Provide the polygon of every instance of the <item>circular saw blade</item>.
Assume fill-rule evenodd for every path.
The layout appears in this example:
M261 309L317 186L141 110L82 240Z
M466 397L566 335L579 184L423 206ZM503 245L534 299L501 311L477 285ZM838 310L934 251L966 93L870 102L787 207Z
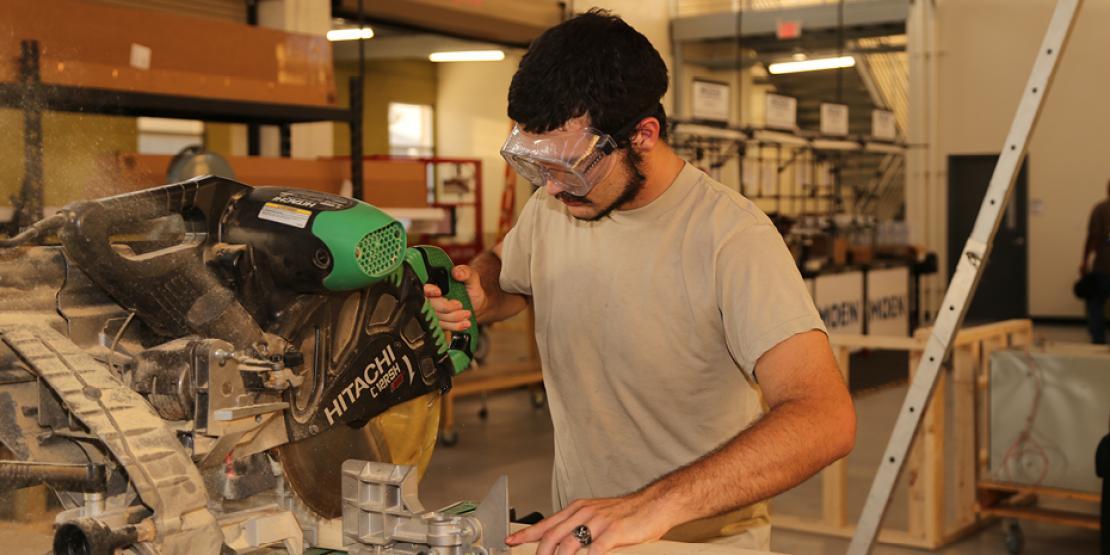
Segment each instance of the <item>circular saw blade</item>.
M270 331L284 337L303 354L304 363L297 373L304 379L301 385L286 392L286 400L291 404L287 422L292 427L294 441L277 448L290 487L309 509L326 518L338 518L342 512L341 485L341 464L349 459L412 465L422 474L430 459L437 438L441 397L437 383L424 381L416 384L434 391L390 407L360 426L352 426L357 419L343 420L329 426L319 421L320 407L329 408L326 391L339 391L331 384L342 384L349 368L364 368L368 362L376 363L373 349L361 350L361 344L372 345L386 337L402 353L409 347L416 361L435 346L422 324L421 303L412 300L413 296L423 302L422 288L410 270L400 284L382 282L371 288L345 294L303 295L295 299L280 312ZM420 379L409 366L408 384ZM396 383L405 386L404 378L398 377ZM356 400L348 395L347 403Z
M295 494L312 511L326 518L336 518L342 515L341 482L341 464L348 459L383 461L389 458L384 441L377 437L372 422L360 429L344 425L334 427L324 432L297 442L283 445L278 448L279 456L287 481Z
M280 446L278 452L287 480L297 497L311 510L325 518L339 518L342 513L341 482L341 465L345 460L354 459L416 466L420 476L426 470L436 442L440 410L440 394L432 393L395 406L374 418L363 427L358 429L345 425L336 426L316 435L300 441Z

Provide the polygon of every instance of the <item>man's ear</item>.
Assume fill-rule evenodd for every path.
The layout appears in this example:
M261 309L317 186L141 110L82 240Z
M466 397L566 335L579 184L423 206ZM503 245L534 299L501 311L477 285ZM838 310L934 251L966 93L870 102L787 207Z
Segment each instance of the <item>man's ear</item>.
M637 125L630 138L630 142L632 146L637 152L644 153L651 151L660 143L660 123L658 119L654 117L649 117L641 120Z

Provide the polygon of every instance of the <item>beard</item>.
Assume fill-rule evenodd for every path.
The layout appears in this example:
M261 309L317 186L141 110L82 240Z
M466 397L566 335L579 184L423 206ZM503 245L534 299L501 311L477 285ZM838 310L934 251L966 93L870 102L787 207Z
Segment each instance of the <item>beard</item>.
M646 178L640 170L640 166L642 162L642 156L632 148L627 148L623 162L628 175L628 180L620 194L610 203L593 215L582 217L574 216L579 220L591 222L603 219L613 211L627 204L637 197L644 187ZM580 197L564 192L560 192L555 197L564 200L569 200L593 204L585 197Z

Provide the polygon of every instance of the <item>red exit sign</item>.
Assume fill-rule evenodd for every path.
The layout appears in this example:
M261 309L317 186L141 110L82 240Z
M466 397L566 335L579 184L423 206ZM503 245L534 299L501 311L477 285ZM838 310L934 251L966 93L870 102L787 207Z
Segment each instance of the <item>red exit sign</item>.
M776 22L776 37L780 40L785 40L796 39L800 37L802 29L802 25L801 21L791 20L780 20Z

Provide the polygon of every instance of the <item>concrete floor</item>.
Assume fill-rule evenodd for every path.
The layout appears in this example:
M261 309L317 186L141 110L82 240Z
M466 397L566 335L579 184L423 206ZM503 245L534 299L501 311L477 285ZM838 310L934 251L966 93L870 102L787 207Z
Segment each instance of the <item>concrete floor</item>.
M452 447L438 447L421 485L421 497L426 507L439 507L461 499L480 500L499 475L509 475L511 503L520 515L535 511L551 514L550 482L552 458L552 428L546 409L533 409L528 392L520 390L488 396L486 405L490 414L485 420L477 416L483 402L478 398L461 399L457 404L458 444ZM905 384L865 393L856 397L857 411L861 415L856 448L849 460L849 509L852 515L858 515L906 390ZM1027 553L1089 554L1098 552L1098 534L1094 531L1023 521ZM775 530L771 546L776 552L798 554L842 554L848 545L847 540L782 530ZM982 554L1006 554L1001 526L996 524L938 552L947 555ZM816 514L820 485L815 481L809 481L775 499L772 509L799 515ZM1037 327L1037 335L1053 341L1084 341L1085 335L1079 327ZM905 516L904 487L897 491L886 522L904 528ZM910 548L879 546L872 552L876 555L898 555L920 552Z

